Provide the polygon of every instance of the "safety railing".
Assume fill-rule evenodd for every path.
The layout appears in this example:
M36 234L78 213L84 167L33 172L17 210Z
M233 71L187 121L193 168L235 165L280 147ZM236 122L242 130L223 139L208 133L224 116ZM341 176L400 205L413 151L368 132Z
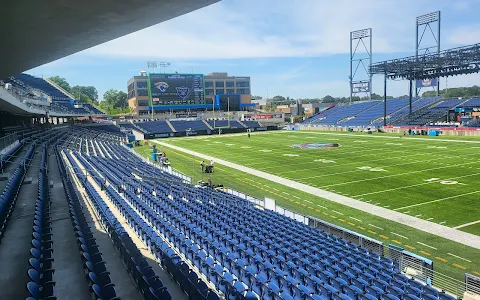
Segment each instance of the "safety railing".
M6 136L0 138L0 154L7 150L8 150L8 148L13 146L18 140L18 135L15 133L13 133Z

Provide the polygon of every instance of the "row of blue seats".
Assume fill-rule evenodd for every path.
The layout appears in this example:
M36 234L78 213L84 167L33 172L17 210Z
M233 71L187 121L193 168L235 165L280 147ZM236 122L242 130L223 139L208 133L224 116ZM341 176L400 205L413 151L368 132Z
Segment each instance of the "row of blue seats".
M0 154L0 172L4 170L4 166L14 157L17 152L17 151L21 149L23 145L23 143L16 143L16 144L4 153L2 154Z
M48 184L47 163L48 155L47 144L42 144L42 155L40 165L40 170L38 180L38 193L35 208L35 212L33 224L32 242L32 247L30 250L31 257L29 260L30 268L28 271L28 276L30 280L27 284L27 289L29 293L27 300L37 300L46 299L53 300L57 298L54 295L54 289L55 283L52 278L54 273L52 253L53 253L51 208L51 199Z
M116 191L110 185L105 188L108 195L113 204L117 207L128 223L137 234L157 257L156 258L165 262L165 268L170 271L175 280L180 283L183 290L193 299L219 299L214 291L209 290L205 282L204 282L196 276L193 280L192 275L196 273L188 268L186 273L175 267L175 264L168 263L169 259L169 254L173 256L172 250L158 234L149 227L146 224ZM111 167L89 159L93 165L111 180L119 179L114 177L115 169ZM161 247L166 245L166 247Z
M137 287L146 300L150 300L163 299L168 300L172 298L169 293L150 267L123 227L115 217L101 197L90 182L88 182L87 177L80 173L76 173L81 179L96 209L104 221L104 225L109 233L115 245L119 251L124 262ZM101 176L89 166L85 159L80 156L75 156L89 172L93 177L97 184L102 185ZM78 171L78 165L68 152L67 156Z
M35 148L35 144L32 144L28 149L24 157L19 164L12 174L10 174L8 181L0 197L0 242L3 237L10 217L15 206L18 195L19 190L22 183L27 170L30 164L34 154Z
M109 273L106 268L106 264L103 260L101 253L92 234L83 238L81 235L78 239L80 250L82 254L82 260L84 267L88 272L87 277L91 286L92 297L95 299L111 300L118 299L114 286L110 278ZM100 218L102 224L111 237L111 232L114 230L111 223L116 221L111 212L101 209L97 201L93 201L93 206ZM66 153L69 160L73 167L74 172L78 175L83 173L76 164L72 157ZM92 188L90 185L86 185L86 190L91 199L97 199L98 195ZM87 179L83 174L81 180L85 182ZM82 225L85 229L86 223Z
M157 257L158 261L165 257L165 253L172 253L163 248L163 254L158 252L164 241L154 231L150 229L142 219L138 217L128 204L119 195L112 186L107 186L106 191L110 200L119 210L128 222L131 227L148 247ZM181 279L175 271L177 280L182 281L181 288L189 295L191 299L202 299L205 297L210 300L215 300L219 298L214 291L209 290L204 282L198 278L189 284L186 284L186 280ZM112 181L113 176L110 172L114 173L115 169L108 166L108 170L99 163L95 163L90 157L89 162L102 172L106 176Z
M345 297L352 298L359 297L388 298L397 297L390 291L396 291L398 298L416 297L426 299L445 297L445 293L435 295L435 289L400 275L397 267L386 259L345 242L319 232L295 221L271 212L257 210L243 200L210 190L203 190L180 184L180 180L162 182L162 178L167 178L161 171L154 174L160 178L153 184L135 181L131 174L142 162L137 158L138 163L130 164L130 160L135 161L135 155L119 146L106 145L113 150L120 161L112 159L89 158L90 163L114 184L125 186L124 197L148 223L178 249L223 292L252 291L266 298L296 298L306 296L312 298L318 297L331 298ZM138 231L149 245L152 241L153 233L148 228ZM173 259L175 265L180 265L182 259L171 252L166 251L168 259ZM121 164L122 159L129 159L129 164ZM140 193L140 197L135 195L135 191ZM165 246L165 239L163 243L160 249ZM156 191L156 195L152 195L152 191Z
M254 296L250 293L246 292L244 295L245 290L243 287L237 290L227 289L223 290L224 294L231 295L235 294L236 297L241 297L241 299L248 298L246 299L251 299L256 296ZM205 289L205 284L201 284L201 280L198 280L198 275L195 280L191 280L191 278L195 273L190 271L186 273L189 274L189 278L188 282L193 282L195 286L205 293L206 287ZM147 233L147 235L143 235L143 237L146 241L147 244L154 242L154 243L158 243L159 241L164 243L165 242L157 237L154 237L150 240ZM104 166L96 165L101 169L105 170L104 174L109 174L109 172L116 173L112 167L109 171L104 168L109 168L109 164L105 164ZM155 217L152 215L148 215L149 220ZM128 190L125 192L130 194L130 198L132 191ZM194 262L193 258L189 256L190 262ZM109 179L115 181L115 178L109 177ZM131 219L135 220L135 216L131 216ZM240 281L236 286L239 287L240 285ZM143 209L141 209L142 212L147 212ZM131 203L131 205L135 205L135 203ZM135 207L138 209L140 207ZM167 246L168 249L168 245Z
M82 206L74 190L73 184L67 176L64 162L61 158L58 148L56 148L57 160L69 207L69 213L79 249L79 256L82 258L83 266L90 292L93 298L97 299L103 297L114 299L116 295L114 288L114 284L111 282L110 275L102 258L102 254L99 249L94 236L82 209Z

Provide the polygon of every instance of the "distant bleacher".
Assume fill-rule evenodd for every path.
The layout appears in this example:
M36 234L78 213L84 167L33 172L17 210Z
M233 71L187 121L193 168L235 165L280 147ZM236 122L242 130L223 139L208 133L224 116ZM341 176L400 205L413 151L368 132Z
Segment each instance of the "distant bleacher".
M136 126L146 133L157 134L165 133L169 133L173 132L169 125L168 125L166 121L154 121L150 122L143 122L135 123ZM132 127L134 127L131 123ZM137 128L133 128L131 129L135 129Z

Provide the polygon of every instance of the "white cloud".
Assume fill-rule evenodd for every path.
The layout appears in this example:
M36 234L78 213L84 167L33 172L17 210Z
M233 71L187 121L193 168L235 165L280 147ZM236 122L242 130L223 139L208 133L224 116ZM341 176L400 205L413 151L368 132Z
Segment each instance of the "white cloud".
M282 1L274 0L232 0L221 2L191 13L117 39L84 51L85 54L131 57L177 59L213 59L267 57L302 57L317 56L349 52L349 31L372 27L374 39L374 53L413 52L415 16L424 13L413 0L391 1L365 0L361 1L341 0L332 1L322 0ZM448 1L437 1L438 8L450 4Z

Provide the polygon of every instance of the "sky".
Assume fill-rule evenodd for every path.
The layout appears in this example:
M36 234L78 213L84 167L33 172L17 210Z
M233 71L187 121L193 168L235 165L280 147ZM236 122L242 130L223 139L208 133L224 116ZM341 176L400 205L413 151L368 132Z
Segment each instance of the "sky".
M149 71L147 61L171 62L165 72L192 73L228 72L232 76L250 76L252 94L264 97L279 95L294 98L321 98L326 95L339 96L349 96L349 32L372 27L373 35L373 62L415 55L415 20L417 16L441 10L441 50L480 42L480 20L477 13L480 9L480 0L439 0L435 1L399 0L225 0L207 7L88 49L27 71L27 73L41 77L62 76L72 85L92 85L97 87L101 99L104 92L111 88L126 91L128 80L142 70ZM480 74L474 74L441 79L441 88L449 87L480 85ZM388 94L395 96L408 94L408 81L388 81ZM383 76L374 76L372 86L373 92L383 95ZM421 45L425 47L435 44L428 27ZM360 65L356 78L361 80L367 78ZM363 54L359 51L356 57Z

